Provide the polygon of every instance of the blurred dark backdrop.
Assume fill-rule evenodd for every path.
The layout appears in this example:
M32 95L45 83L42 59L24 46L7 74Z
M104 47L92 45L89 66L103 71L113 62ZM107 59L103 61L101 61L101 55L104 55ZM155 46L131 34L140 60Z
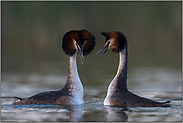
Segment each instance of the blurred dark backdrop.
M61 49L61 43L63 35L68 31L75 29L85 29L90 31L96 38L96 46L92 53L85 57L83 66L78 57L78 62L79 72L86 74L88 69L88 77L91 72L103 70L109 71L112 75L117 70L118 64L118 54L109 51L100 59L94 54L103 46L104 38L100 33L102 31L118 30L124 33L128 40L128 68L137 67L148 67L150 66L176 68L181 69L181 55L182 43L181 45L182 38L181 34L182 24L182 1L168 2L123 2L125 1L107 2L70 2L63 1L53 2L19 2L5 1L1 3L2 24L1 33L1 58L2 72L7 72L11 71L18 72L34 72L34 71L46 73L58 71L62 71L67 76L67 57Z

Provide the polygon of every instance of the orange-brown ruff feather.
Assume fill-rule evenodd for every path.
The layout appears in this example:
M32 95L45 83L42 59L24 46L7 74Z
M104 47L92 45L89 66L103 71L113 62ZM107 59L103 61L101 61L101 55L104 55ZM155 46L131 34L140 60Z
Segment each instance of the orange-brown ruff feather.
M71 56L76 52L76 49L74 47L74 39L78 44L79 45L83 45L82 50L83 48L83 55L87 55L94 49L95 45L95 38L89 31L85 30L73 30L68 32L64 35L63 39L62 46L63 51L68 55L72 55Z
M115 52L119 53L120 57L118 70L116 75L110 84L108 88L107 96L106 97L104 101L104 105L115 105L120 106L118 105L125 106L130 106L149 107L168 107L172 106L168 103L171 101L163 102L158 102L145 98L139 96L134 94L128 90L126 82L127 78L127 40L124 34L118 31L112 31L107 33L105 32L100 33L105 36L105 44L102 48L97 54L102 50L105 49L101 56L109 49L111 49Z
M78 74L76 60L76 51L78 51L81 59L83 57L82 54L86 55L90 53L94 48L95 44L95 39L94 37L89 31L85 30L73 30L66 33L63 38L62 47L63 51L68 55L69 63L68 73L68 77L66 82L63 88L59 90L55 91L50 91L42 92L27 98L23 99L18 97L14 97L15 99L13 103L13 105L19 105L38 104L48 104L67 105L73 105L80 104L84 103L83 98L83 93L84 95L83 88L83 87Z

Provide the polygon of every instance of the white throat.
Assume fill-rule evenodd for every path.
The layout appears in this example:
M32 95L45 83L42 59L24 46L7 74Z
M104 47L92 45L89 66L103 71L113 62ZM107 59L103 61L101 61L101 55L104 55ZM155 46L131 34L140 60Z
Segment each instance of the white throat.
M78 83L82 84L81 83L78 73L77 66L76 58L77 54L76 53L72 56L70 56L69 61L69 78L70 76L72 80L75 80L73 82L80 84Z
M112 93L116 90L115 85L118 78L121 73L122 69L123 71L124 65L126 61L125 62L126 58L125 54L126 52L126 48L120 52L119 53L119 64L118 68L117 73L111 82L108 88L107 96L108 95Z
M121 73L125 66L124 67L126 60L126 48L120 52L119 53L119 64L117 73L111 82L108 88L107 96L106 96L104 101L104 105L110 105L111 104L110 101L111 97L109 96L111 96L114 95L112 96L116 95L116 93L118 89L116 85L119 83L117 82L121 82L123 81L118 81L118 77L121 76L122 73ZM126 86L125 84L124 86ZM126 81L125 82L126 84Z
M78 74L76 59L77 53L76 55L77 51L73 56L69 56L69 67L68 71L69 69L68 81L67 79L68 85L68 90L72 96L76 98L73 99L73 101L75 100L77 102L82 102L83 104L83 95L84 91L83 90L83 86L80 80L80 78Z

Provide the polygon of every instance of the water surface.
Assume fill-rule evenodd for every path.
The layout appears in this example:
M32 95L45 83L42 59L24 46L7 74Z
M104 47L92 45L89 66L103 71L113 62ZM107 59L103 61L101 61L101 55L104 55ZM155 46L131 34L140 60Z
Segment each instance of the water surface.
M148 121L182 121L182 107L181 84L181 71L176 69L162 68L134 68L129 70L128 71L128 87L130 91L141 96L155 100L160 102L170 100L172 101L172 107L116 107L104 106L103 103L104 97L105 97L108 85L112 78L99 79L98 85L87 84L87 80L83 83L84 89L84 97L85 105L70 106L50 105L29 105L17 106L11 105L13 96L28 97L39 92L43 91L56 90L62 88L66 80L67 76L62 76L58 74L50 74L44 75L37 73L3 73L2 76L1 111L1 115L2 121L46 121L58 121L99 121ZM96 72L92 75L94 76L99 73ZM102 71L100 76L103 76Z

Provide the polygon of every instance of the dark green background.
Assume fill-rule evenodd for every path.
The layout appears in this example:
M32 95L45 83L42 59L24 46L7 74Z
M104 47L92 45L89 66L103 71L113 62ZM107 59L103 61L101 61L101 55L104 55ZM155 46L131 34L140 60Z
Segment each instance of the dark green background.
M30 72L34 71L47 73L57 71L55 70L62 71L67 75L67 57L61 49L61 39L65 33L73 29L85 29L90 31L96 38L96 46L92 53L85 57L83 66L78 59L79 71L85 73L86 70L94 72L98 69L103 69L112 73L116 72L118 61L118 54L109 51L100 59L94 54L103 46L104 38L100 33L102 31L118 30L124 33L128 40L128 68L137 67L148 67L150 66L176 68L181 69L181 42L182 34L181 29L182 3L181 1L171 2L126 2L122 1L110 2L70 2L63 1L53 2L6 2L1 2L1 14L2 12L1 20L2 30L1 37L2 71L26 72Z

